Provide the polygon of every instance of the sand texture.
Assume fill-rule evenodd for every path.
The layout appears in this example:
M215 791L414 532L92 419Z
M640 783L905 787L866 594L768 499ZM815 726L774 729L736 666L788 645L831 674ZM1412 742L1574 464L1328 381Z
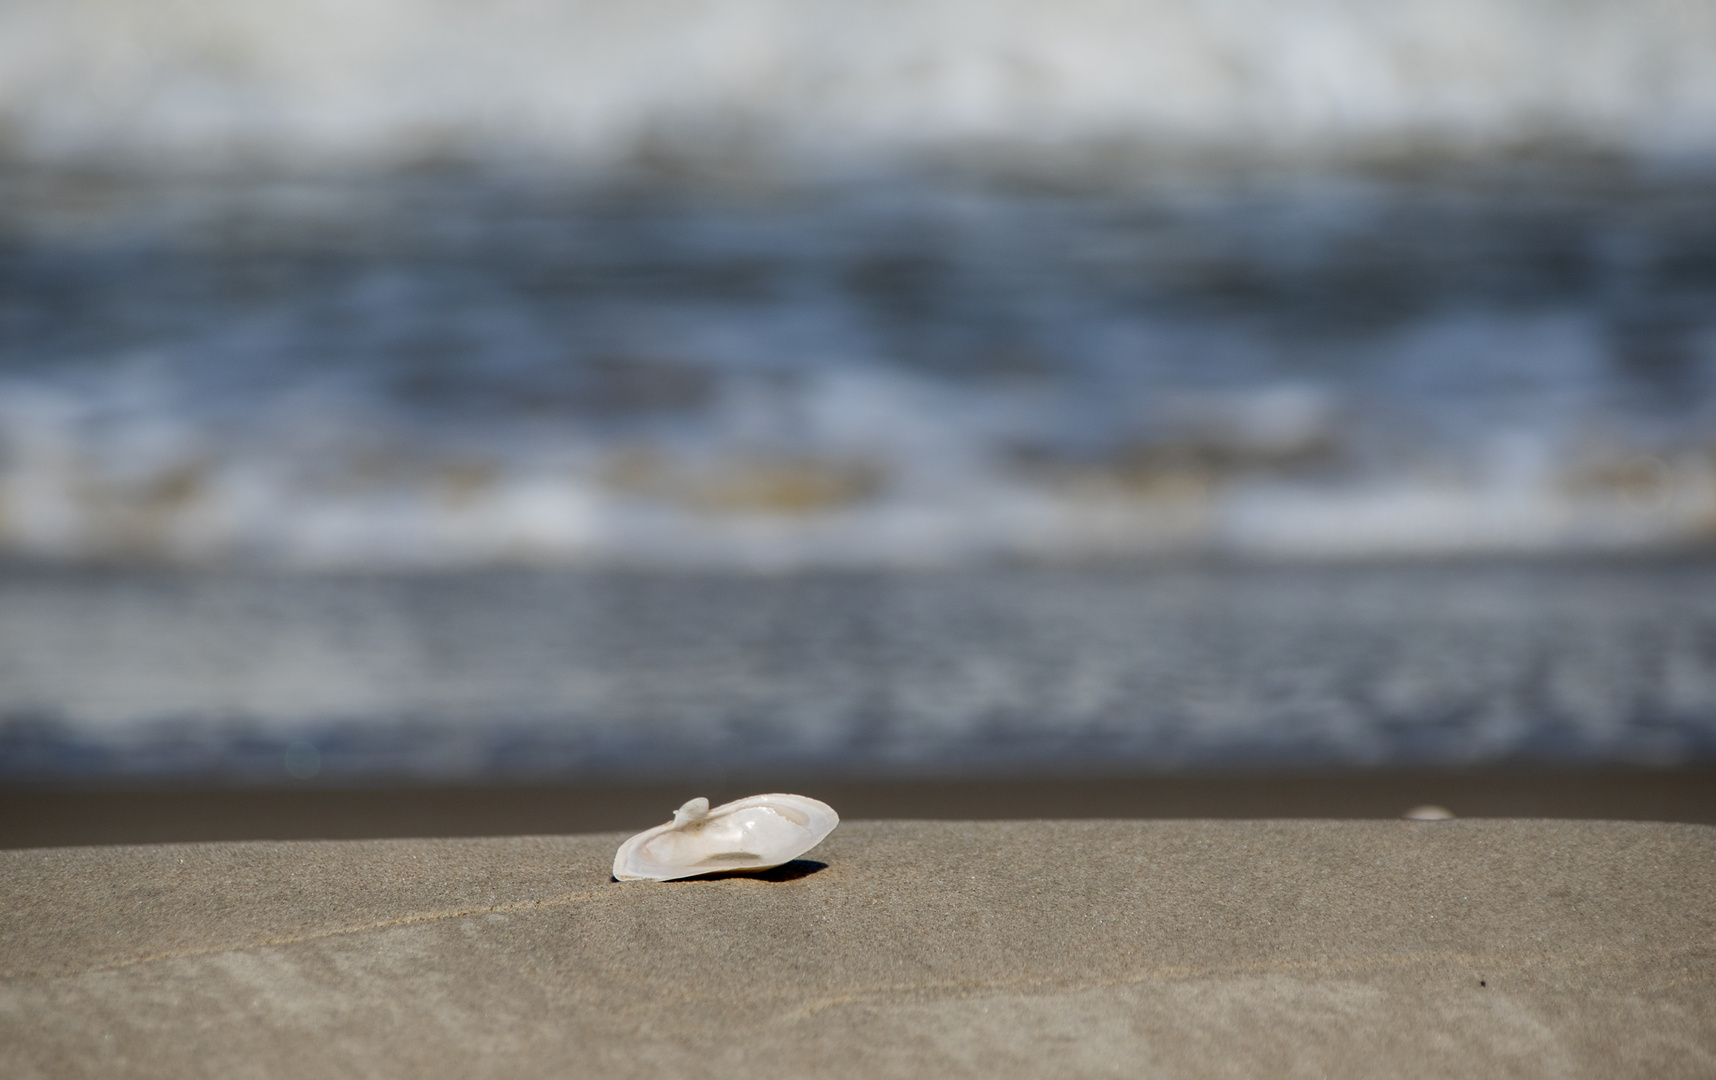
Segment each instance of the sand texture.
M24 850L0 853L0 1074L9 1077L1084 1077L1708 1077L1716 1075L1716 827L1686 825L1465 820L1450 822L847 822L807 859L766 877L619 885L608 878L618 834L469 840L262 843Z

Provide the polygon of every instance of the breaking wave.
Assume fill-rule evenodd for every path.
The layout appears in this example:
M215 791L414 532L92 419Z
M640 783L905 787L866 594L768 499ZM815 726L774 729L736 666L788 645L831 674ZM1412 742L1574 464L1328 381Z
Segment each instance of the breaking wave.
M1462 154L1550 144L1633 154L1708 157L1716 147L1716 7L1676 0L1400 0L1326 0L1288 5L1260 0L1069 0L932 0L893 6L842 0L644 0L626 4L517 0L480 4L403 0L109 3L105 0L6 0L0 7L0 133L24 159L154 165L389 166L427 160L516 159L589 169L846 172L907 160L959 157L1034 163L1065 173L1081 153L1100 169L1127 157L1187 153L1290 157L1440 151Z
M0 556L47 560L395 567L508 563L785 568L1224 555L1273 558L1705 549L1716 524L1716 6L1672 0L1145 0L923 0L904 6L816 0L583 2L0 0Z
M512 564L728 567L895 566L1216 555L1274 558L1688 550L1716 537L1716 186L1705 180L1581 179L1562 171L1521 184L1330 181L1309 186L1195 185L1103 199L888 185L781 198L571 191L462 176L159 185L13 176L6 190L0 309L0 552L23 559L380 567Z

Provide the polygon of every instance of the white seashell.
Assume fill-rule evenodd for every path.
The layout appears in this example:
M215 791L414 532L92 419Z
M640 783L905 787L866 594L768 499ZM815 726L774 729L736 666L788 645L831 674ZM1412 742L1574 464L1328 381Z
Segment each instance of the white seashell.
M838 825L839 817L831 807L817 800L793 794L765 794L745 798L711 809L706 798L693 798L675 812L674 820L631 837L617 850L612 873L617 880L672 880L719 872L761 870L783 865L815 847Z
M1402 816L1408 820L1421 821L1433 821L1450 820L1456 817L1453 813L1443 807L1435 805L1422 805L1411 808Z

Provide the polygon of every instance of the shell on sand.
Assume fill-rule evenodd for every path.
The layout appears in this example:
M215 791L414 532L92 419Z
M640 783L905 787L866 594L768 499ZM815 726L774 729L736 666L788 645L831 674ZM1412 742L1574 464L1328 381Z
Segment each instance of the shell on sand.
M839 817L829 805L804 796L777 793L751 796L710 809L707 798L691 799L676 812L672 821L637 834L622 844L615 856L613 875L617 880L672 880L712 873L769 869L793 860L821 842L838 825Z

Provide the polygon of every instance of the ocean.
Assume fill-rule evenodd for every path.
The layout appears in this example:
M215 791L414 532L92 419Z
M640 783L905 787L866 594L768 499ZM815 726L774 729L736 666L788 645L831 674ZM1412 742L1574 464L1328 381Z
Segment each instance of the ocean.
M660 0L631 4L401 0L293 4L0 0L0 774L280 775L288 748L317 775L497 775L662 769L728 758L882 770L1245 763L1680 760L1710 755L1712 671L1704 564L1716 543L1716 8L1672 1L1402 0L1077 2ZM1625 656L1581 698L1519 690L1588 654L1556 605L1619 596L1589 655ZM1460 605L1494 587L1526 637L1459 660L1497 625ZM831 668L787 658L825 637Z

